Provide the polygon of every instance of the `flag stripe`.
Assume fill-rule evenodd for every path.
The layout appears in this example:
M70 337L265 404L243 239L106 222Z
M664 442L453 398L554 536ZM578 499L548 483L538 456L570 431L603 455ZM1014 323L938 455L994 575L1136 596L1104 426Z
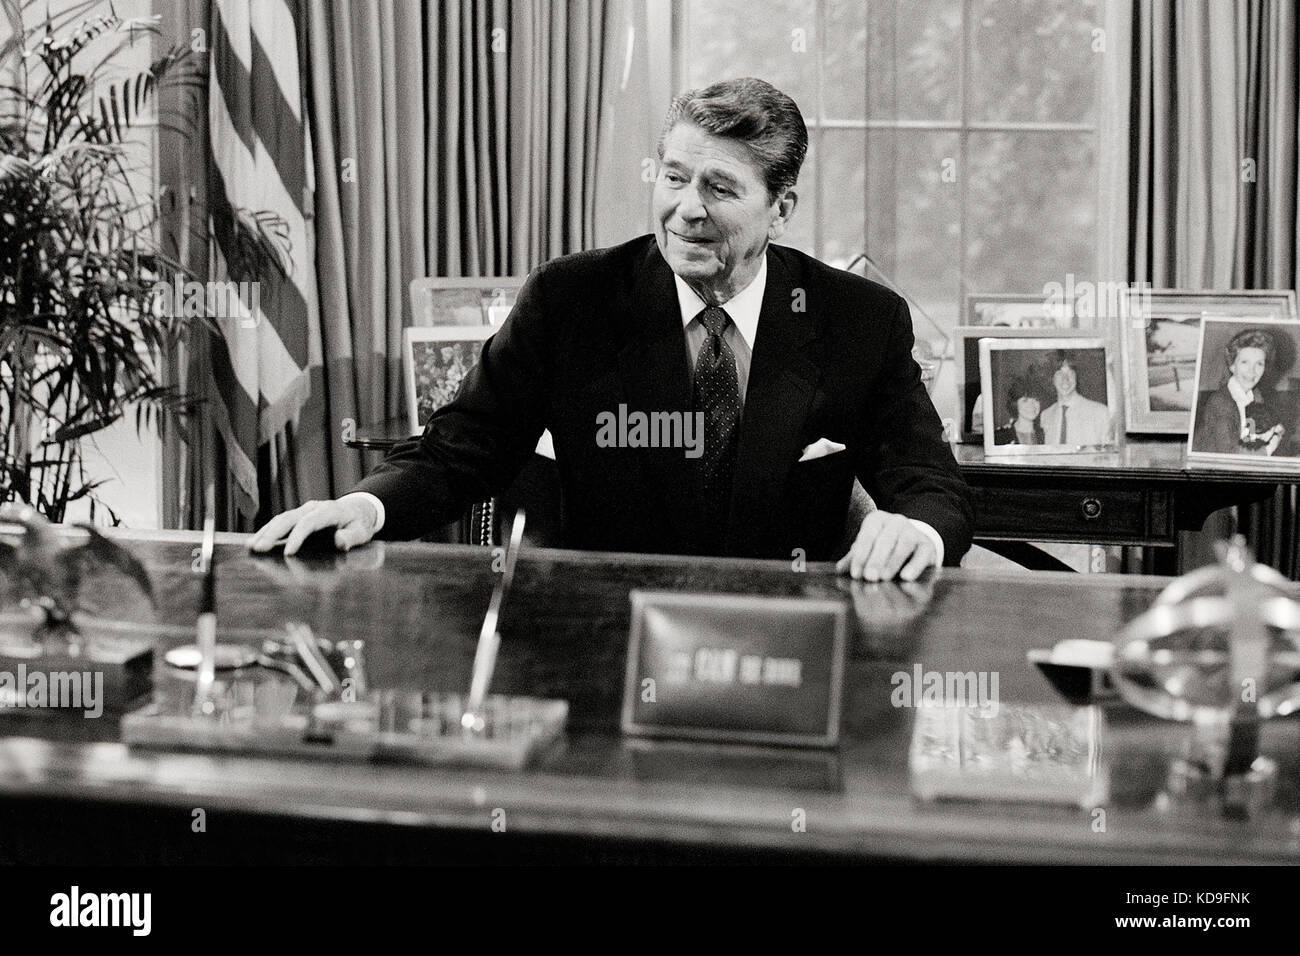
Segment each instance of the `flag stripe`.
M275 165L285 189L296 204L301 204L305 179L301 123L289 107L277 85L261 82L254 88L254 124L259 138ZM254 71L265 71L269 76L272 61L255 37L252 44Z
M299 38L298 25L289 7L281 0L263 0L251 9L251 33L254 44L262 46L263 50L271 50L284 43L286 37ZM303 103L296 59L291 61L286 58L272 58L267 61L276 78L276 85L282 93L286 104L297 122L301 122L301 110Z
M296 198L289 195L279 177L275 175L264 175L263 171L270 165L270 157L259 140L253 153L246 149L242 141L231 129L233 123L219 98L213 98L210 109L210 126L214 136L224 143L224 149L214 150L213 160L224 180L239 197L243 207L273 212L281 217L288 228L292 262L290 272L307 298L313 291L308 277L315 270L311 260L298 255L299 250L313 247L305 218Z
M301 203L305 181L304 158L302 147L303 131L301 121L275 82L252 82L252 76L273 77L272 59L255 37L250 42L251 72L236 54L226 31L220 28L215 31L213 51L215 69L214 77L236 133L250 154L255 152L258 138L267 146L268 153L296 207Z
M213 421L226 442L230 473L242 493L237 498L241 509L253 515L259 507L259 466L262 448L295 421L309 397L313 366L321 363L313 245L310 227L310 139L298 70L298 5L280 0L215 0L212 8L212 47L209 80L209 133L212 159L209 175L213 276L227 300L222 307L209 299L209 311L217 326L209 337L213 387L219 400L213 403ZM268 212L284 220L290 245L287 276L270 269L254 275L253 263L241 254L233 222L237 209L242 217ZM259 282L256 300L239 303L238 282ZM269 462L273 473L279 464L273 455Z
M231 38L222 19L218 16L214 22L211 56L213 95L218 95L231 119L234 132L241 138L249 152L253 152L255 134L253 126L252 113L251 73L236 52Z
M221 172L214 163L210 173L214 183L210 198L210 207L213 214L213 234L227 267L229 276L234 282L260 280L264 317L276 331L288 352L301 367L305 367L309 361L307 320L308 314L307 304L295 283L286 281L277 275L260 276L239 267L234 235L229 225L233 212L227 201ZM294 251L295 259L306 254L306 250L298 249Z

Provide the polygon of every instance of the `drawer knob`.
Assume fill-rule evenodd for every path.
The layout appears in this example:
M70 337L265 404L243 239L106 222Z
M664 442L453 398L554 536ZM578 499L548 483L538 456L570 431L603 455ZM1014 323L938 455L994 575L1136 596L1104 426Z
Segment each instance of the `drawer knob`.
M1080 506L1080 510L1084 519L1089 521L1097 519L1101 514L1103 509L1101 500L1091 496L1083 499Z

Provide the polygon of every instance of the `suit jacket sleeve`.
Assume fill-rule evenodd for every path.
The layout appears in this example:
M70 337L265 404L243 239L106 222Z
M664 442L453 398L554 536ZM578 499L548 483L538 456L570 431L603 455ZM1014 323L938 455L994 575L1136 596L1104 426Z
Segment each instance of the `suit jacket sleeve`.
M957 565L971 544L973 512L970 490L960 472L947 443L943 439L943 426L921 379L920 369L912 355L914 340L910 315L905 301L899 298L892 321L881 373L864 415L868 428L863 453L859 455L857 471L859 480L882 509L925 522L935 529L944 541L946 565Z
M413 538L460 517L469 505L503 492L529 459L549 418L553 346L543 292L546 267L542 267L523 285L514 308L500 330L485 342L477 365L465 377L455 399L432 415L421 436L400 443L354 490L373 493L383 502L386 518L379 536L387 539Z

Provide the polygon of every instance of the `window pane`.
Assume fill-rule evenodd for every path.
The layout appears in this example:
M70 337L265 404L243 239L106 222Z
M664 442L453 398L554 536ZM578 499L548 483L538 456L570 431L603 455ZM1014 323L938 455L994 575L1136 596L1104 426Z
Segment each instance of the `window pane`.
M808 121L817 116L817 49L815 0L773 0L763 3L760 16L752 0L688 0L684 25L686 88L697 88L719 80L743 76L754 76L764 79L792 97Z
M1097 53L1093 51L1093 30L1100 25L1096 0L975 0L972 9L970 119L978 121L1052 121L1093 122L1095 115Z
M867 18L866 5L860 0L827 0L823 9L823 33L825 41L823 80L823 115L828 119L861 121L865 115L865 102L867 82ZM806 119L813 119L811 113L806 113Z
M872 130L868 136L867 195L868 201L867 226L869 256L897 283L897 287L919 302L933 319L947 329L956 323L960 262L960 188L953 176L943 176L946 168L956 173L959 142L957 133L907 130ZM926 324L919 315L913 317L919 333ZM881 282L881 276L868 271L868 276Z
M966 241L967 289L973 292L1039 292L1048 281L1064 282L1067 272L1079 279L1095 279L1097 185L1094 134L1012 133L971 133L970 137L968 226Z
M956 120L960 118L959 68L962 49L960 0L874 0L868 6L867 46L869 117L875 119L938 120Z
M822 233L821 260L842 268L865 248L864 207L866 159L866 130L825 130L822 135L822 161L821 165L822 197L821 215ZM804 201L812 199L812 193L807 193Z
M814 245L815 231L815 198L819 181L818 168L818 151L815 137L810 135L809 149L796 186L796 193L799 197L795 214L792 218L784 235L776 241L780 244L794 247L810 255L817 255Z

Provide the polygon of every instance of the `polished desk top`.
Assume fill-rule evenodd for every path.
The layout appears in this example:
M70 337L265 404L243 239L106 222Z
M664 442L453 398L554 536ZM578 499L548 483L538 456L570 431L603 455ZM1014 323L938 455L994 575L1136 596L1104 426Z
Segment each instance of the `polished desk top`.
M965 474L1025 473L1029 470L1044 470L1063 477L1095 477L1103 475L1112 477L1227 484L1232 483L1257 483L1270 484L1300 481L1300 467L1283 465L1249 468L1235 464L1232 468L1216 468L1187 462L1185 439L1171 438L1130 439L1114 451L1060 455L987 455L983 444L958 444L953 446L956 459Z
M1252 822L1236 822L1171 796L1164 786L1166 767L1188 738L1188 729L1113 708L1104 748L1111 762L1112 790L1105 832L1096 832L1093 815L1078 808L977 803L921 804L909 794L907 759L912 714L890 706L890 674L913 668L999 671L1002 702L1057 702L1045 680L1025 662L1025 651L1066 637L1105 638L1151 603L1165 578L950 570L915 586L851 584L820 564L798 573L782 562L525 551L502 620L503 643L494 691L566 698L571 704L569 742L525 774L127 751L112 720L5 717L0 726L0 797L49 797L283 814L287 817L461 830L486 829L493 808L507 808L512 832L669 842L696 847L833 853L871 858L1076 862L1300 862L1300 722L1285 719L1266 726L1261 747L1282 767L1274 807ZM719 750L693 746L641 749L617 735L629 617L628 591L635 587L790 595L850 595L856 612L845 698L846 740L838 754ZM489 550L465 546L380 543L343 555L293 561L249 556L242 536L221 535L218 601L224 626L275 628L296 617L332 639L364 638L372 687L457 690L467 687L478 628L494 579ZM117 534L146 561L159 592L159 619L181 624L192 621L200 584L190 567L195 534L163 531L149 535ZM792 831L794 810L806 814L806 832Z

